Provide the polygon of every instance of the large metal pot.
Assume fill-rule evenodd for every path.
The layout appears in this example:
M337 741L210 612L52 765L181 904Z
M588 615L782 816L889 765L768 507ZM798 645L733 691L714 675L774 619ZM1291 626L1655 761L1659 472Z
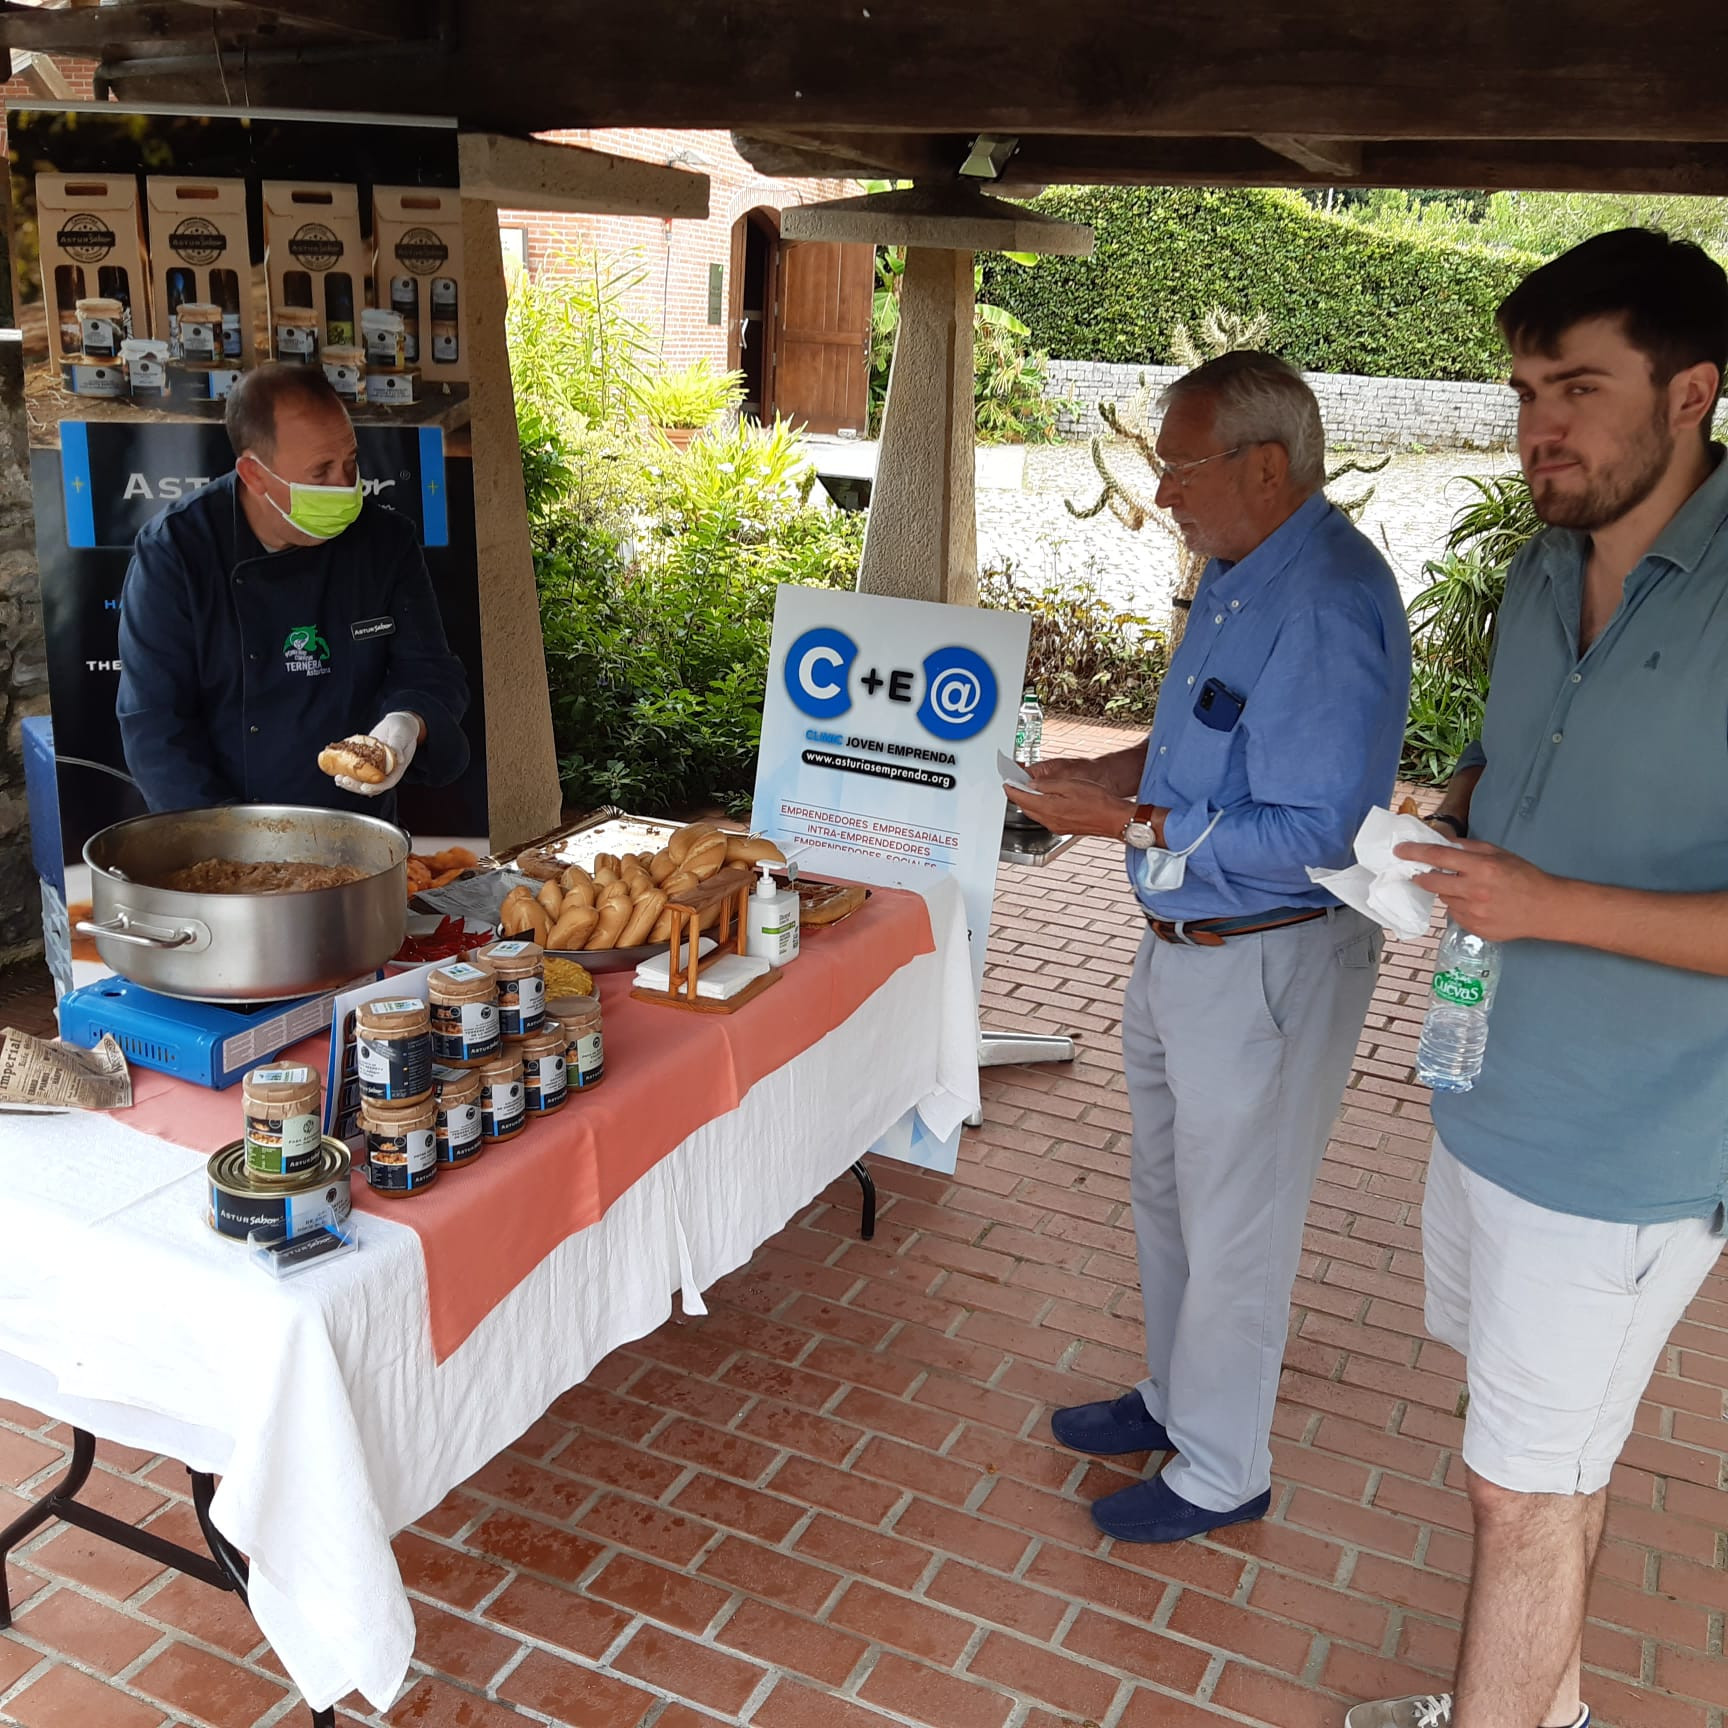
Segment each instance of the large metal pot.
M387 822L358 814L292 806L244 805L139 816L108 827L89 839L82 854L91 871L92 919L76 928L93 939L104 962L122 976L165 995L216 1002L275 1001L331 989L375 969L397 952L405 936L407 836ZM352 883L313 891L246 894L195 893L147 886L179 868L210 859L352 865L367 873Z

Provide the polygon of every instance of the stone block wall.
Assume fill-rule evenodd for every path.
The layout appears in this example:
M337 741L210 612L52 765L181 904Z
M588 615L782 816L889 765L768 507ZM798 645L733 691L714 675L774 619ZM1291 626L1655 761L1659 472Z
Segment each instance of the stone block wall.
M1396 451L1418 446L1436 449L1500 450L1514 447L1516 427L1516 398L1504 384L1402 379L1307 373L1306 377L1319 402L1328 443L1373 451ZM1125 406L1145 384L1155 393L1181 374L1181 367L1050 360L1045 395L1076 405L1060 416L1059 427L1064 436L1087 437L1104 429L1096 411L1099 401ZM1716 418L1716 437L1728 439L1728 403L1725 399Z
M1496 449L1509 447L1515 434L1516 401L1505 385L1319 374L1306 374L1320 404L1328 442L1372 450L1398 450L1418 444L1435 448ZM1095 408L1100 401L1127 404L1145 381L1156 392L1178 376L1182 368L1051 360L1045 394L1077 403L1078 412L1063 414L1060 424L1064 435L1085 436L1102 429Z

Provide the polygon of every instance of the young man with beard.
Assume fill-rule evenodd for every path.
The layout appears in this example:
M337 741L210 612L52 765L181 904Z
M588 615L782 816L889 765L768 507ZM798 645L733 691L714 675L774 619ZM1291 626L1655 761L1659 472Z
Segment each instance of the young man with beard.
M1429 1331L1466 1356L1469 1400L1463 1446L1476 1546L1455 1694L1356 1706L1347 1728L1584 1728L1579 1643L1610 1473L1669 1333L1719 1257L1728 1189L1728 464L1709 434L1728 356L1728 278L1700 249L1639 228L1596 237L1532 274L1501 306L1497 321L1512 351L1521 461L1545 532L1517 556L1508 575L1480 753L1455 778L1437 818L1463 848L1404 847L1462 926L1505 947L1482 1073L1471 1091L1438 1096L1423 1218Z

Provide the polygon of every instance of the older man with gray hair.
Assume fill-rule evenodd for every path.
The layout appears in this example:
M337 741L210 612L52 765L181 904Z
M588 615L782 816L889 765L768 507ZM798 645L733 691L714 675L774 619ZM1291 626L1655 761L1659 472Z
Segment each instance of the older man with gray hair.
M1165 392L1157 449L1158 501L1208 563L1162 689L1150 739L1102 758L1046 761L1033 770L1037 787L1008 796L1052 830L1119 838L1146 931L1126 991L1122 1045L1133 1120L1131 1187L1146 1327L1147 1378L1118 1398L1056 1411L1051 1428L1063 1444L1094 1455L1172 1452L1164 1471L1093 1503L1097 1525L1120 1540L1164 1543L1263 1515L1270 1504L1270 1430L1306 1207L1376 979L1382 933L1311 883L1306 867L1345 864L1362 817L1392 793L1409 698L1410 652L1406 615L1391 570L1369 542L1323 495L1325 446L1317 402L1297 371L1273 355L1236 351L1186 374Z

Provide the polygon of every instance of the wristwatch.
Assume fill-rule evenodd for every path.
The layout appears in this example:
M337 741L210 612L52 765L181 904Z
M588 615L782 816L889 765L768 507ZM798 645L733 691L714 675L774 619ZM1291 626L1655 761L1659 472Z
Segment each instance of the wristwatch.
M1427 819L1430 825L1437 823L1445 823L1453 829L1457 838L1461 840L1468 837L1467 823L1461 818L1449 812L1436 812Z
M1148 804L1137 804L1130 818L1124 826L1121 837L1126 845L1141 850L1146 850L1157 845L1157 837L1152 819L1156 808Z

